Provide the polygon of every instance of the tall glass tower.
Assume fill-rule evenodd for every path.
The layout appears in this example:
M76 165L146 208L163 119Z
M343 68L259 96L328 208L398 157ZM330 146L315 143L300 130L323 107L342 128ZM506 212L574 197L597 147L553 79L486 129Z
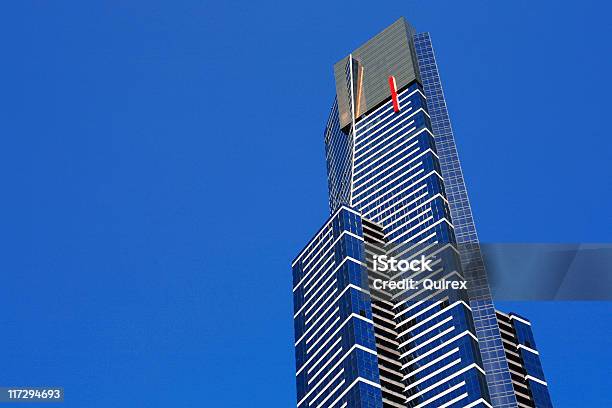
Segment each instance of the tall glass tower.
M403 17L335 64L336 96L325 131L325 139L331 216L292 263L293 281L297 395L297 407L552 407L529 322L524 318L494 310L459 162L429 34L417 34ZM436 260L432 271L422 272L420 278L443 279L457 277L471 282L467 289L428 291L379 291L371 283L382 274L373 267L372 258L378 254L388 254L400 259L418 255Z

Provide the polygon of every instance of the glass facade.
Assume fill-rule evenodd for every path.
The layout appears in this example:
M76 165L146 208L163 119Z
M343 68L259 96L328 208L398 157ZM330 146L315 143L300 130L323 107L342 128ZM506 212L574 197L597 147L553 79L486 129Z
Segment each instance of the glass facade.
M364 259L363 230L360 214L346 207L340 207L331 217L292 264L293 276L294 318L298 407L323 406L365 407L372 408L383 407L382 402L371 304L367 288L367 276L364 272Z
M544 408L551 408L552 404L548 390L548 385L546 381L531 328L531 323L526 319L513 313L507 314L497 311L496 316L511 377L513 389L518 403L522 406Z
M455 240L435 143L423 88L417 81L398 91L400 111L395 113L391 100L357 119L352 130L354 141L351 192L349 205L360 212L364 219L380 227L386 251L400 257L405 253L413 254L415 245L421 248L436 247L422 252L427 255L438 252L441 244L453 244ZM396 332L394 348L399 352L396 358L400 364L402 401L393 401L391 392L398 392L397 388L381 373L382 395L389 394L387 405L392 406L442 405L452 401L466 405L488 399L484 374L467 295L456 291L445 291L433 295L425 294L416 298L407 298L400 294L379 305L381 316L386 309L392 316ZM459 270L459 265L446 265L427 277L438 278L452 270ZM374 327L382 334L384 330L382 323Z
M293 279L297 393L298 407L484 407L551 406L546 385L531 334L516 317L511 319L513 338L507 340L493 305L478 245L478 241L429 35L419 34L402 18L335 65L337 93L325 131L325 140L331 217L292 263ZM423 278L438 279L456 276L476 283L466 290L441 290L433 292L377 291L371 283L380 273L372 267L372 256L381 252L404 260L416 254L437 259L434 269L419 276ZM521 370L516 378L507 356L520 358ZM397 104L395 108L387 83L397 84Z
M467 278L476 283L470 289L470 297L477 336L480 341L480 347L492 402L495 407L513 407L517 404L496 319L483 262L478 251L478 239L460 164L433 49L429 33L415 34L415 47L424 88L426 93L428 106L440 159L442 176L444 180L457 241L462 251L462 266Z
M352 143L353 141L352 134L341 131L339 123L339 114L337 101L334 101L325 132L325 140L327 168L329 192L329 201L331 213L336 211L341 205L349 202L351 177L352 168L351 153L353 148Z

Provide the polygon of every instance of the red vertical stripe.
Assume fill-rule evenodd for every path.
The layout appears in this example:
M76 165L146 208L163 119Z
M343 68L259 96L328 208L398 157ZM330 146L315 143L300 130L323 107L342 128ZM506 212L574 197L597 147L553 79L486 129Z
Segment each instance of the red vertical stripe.
M392 98L393 106L395 112L399 112L400 110L399 102L398 98L397 91L396 81L394 76L389 76L388 80Z

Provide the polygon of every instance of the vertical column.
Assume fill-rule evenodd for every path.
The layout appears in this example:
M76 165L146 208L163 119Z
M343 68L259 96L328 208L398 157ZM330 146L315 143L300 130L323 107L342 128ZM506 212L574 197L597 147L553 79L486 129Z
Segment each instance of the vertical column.
M478 240L457 151L429 33L421 33L414 36L416 51L420 73L427 99L427 104L435 139L436 149L440 159L441 169L455 233L461 256L462 269L467 280L471 282L469 293L471 307L491 399L494 407L516 407L517 403L497 321L483 263L478 246Z

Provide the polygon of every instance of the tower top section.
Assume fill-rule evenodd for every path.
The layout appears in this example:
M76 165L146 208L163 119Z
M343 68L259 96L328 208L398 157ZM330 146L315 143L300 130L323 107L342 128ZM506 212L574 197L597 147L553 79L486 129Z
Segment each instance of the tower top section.
M415 29L402 17L391 25L333 65L340 122L340 127L344 128L358 118L390 98L389 85L389 77L394 76L398 91L416 80L420 81L418 66L413 40Z

